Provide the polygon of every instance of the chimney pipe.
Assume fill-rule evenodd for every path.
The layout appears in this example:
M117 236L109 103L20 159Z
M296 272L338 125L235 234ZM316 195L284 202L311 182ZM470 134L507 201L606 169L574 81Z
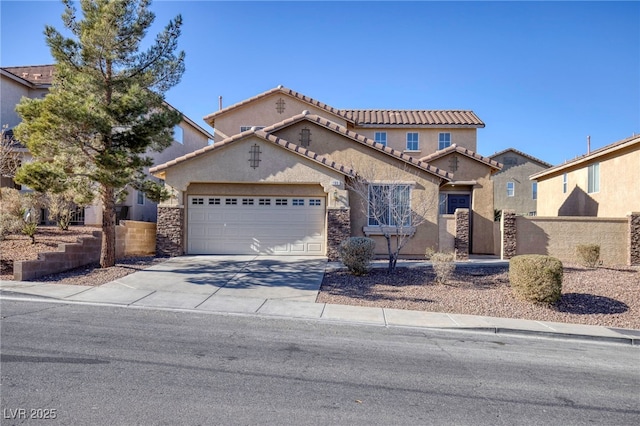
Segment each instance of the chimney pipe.
M587 136L587 155L589 155L590 154L591 146L590 136Z
M223 109L222 108L222 97L220 94L219 99L219 110Z

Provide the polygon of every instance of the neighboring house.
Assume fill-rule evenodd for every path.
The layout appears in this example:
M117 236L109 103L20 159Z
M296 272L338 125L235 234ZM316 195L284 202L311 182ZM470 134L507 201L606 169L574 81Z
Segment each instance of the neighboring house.
M35 98L45 97L53 81L54 65L42 65L37 66L4 67L0 69L0 73L2 78L0 91L1 95L1 110L0 123L11 129L22 121L15 110L22 97ZM213 142L213 135L187 117L183 116L183 120L174 130L175 142L162 152L147 151L147 155L153 159L155 165L206 146ZM155 222L157 217L157 204L146 199L143 193L129 188L127 198L117 206L118 219L125 219ZM86 225L102 226L102 209L98 203L83 210L77 217L78 221ZM22 144L20 145L23 155L23 161L30 161L31 156ZM3 179L2 186L15 186L13 182L7 179ZM46 212L43 212L43 220L46 221Z
M492 176L494 187L494 209L499 211L507 209L514 210L517 215L537 215L537 182L529 180L530 176L553 166L546 162L513 148L509 148L489 156L490 158L502 164L502 170Z
M631 212L640 212L640 136L635 135L591 152L572 160L532 175L531 179L538 182L538 216L582 216L605 217L625 217Z
M377 253L386 253L386 243L362 202L349 188L349 182L356 176L375 171L379 177L371 186L389 185L388 176L396 176L411 196L393 201L406 207L421 200L432 200L433 206L425 224L410 230L415 234L403 251L404 256L423 258L427 247L439 248L440 213L438 203L442 192L467 196L461 206L473 210L473 232L472 253L493 253L493 190L489 176L501 167L497 162L476 154L476 129L485 126L472 111L393 111L339 110L280 85L266 92L206 116L205 121L215 128L216 141L213 145L152 168L151 173L160 178L174 191L173 200L159 206L159 234L170 228L173 254L245 254L266 253L290 255L326 255L348 236L369 235L377 241ZM432 164L420 158L443 148Z

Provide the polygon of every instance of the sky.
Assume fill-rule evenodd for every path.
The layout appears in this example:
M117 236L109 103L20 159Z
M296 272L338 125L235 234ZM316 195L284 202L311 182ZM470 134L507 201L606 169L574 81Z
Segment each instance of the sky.
M186 70L179 84L166 93L166 100L205 129L212 130L201 118L217 110L220 95L225 107L282 85L339 109L456 109L474 111L487 126L478 130L478 154L487 155L512 147L555 165L585 154L589 135L592 150L640 133L640 1L607 2L431 1L390 2L375 1L333 2L292 1L272 2L175 1L156 0L150 5L157 18L148 35L150 41L178 13L184 20L178 48L186 52ZM64 30L61 16L65 7L58 1L0 1L0 66L40 65L54 63L42 34L46 24Z

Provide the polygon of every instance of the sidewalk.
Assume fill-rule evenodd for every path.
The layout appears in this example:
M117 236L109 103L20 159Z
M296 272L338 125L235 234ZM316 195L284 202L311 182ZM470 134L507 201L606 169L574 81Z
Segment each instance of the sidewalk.
M61 303L83 303L140 308L167 309L186 311L282 317L332 322L353 323L389 327L402 327L478 331L503 334L513 334L570 339L580 339L636 345L640 345L640 330L611 328L595 326L466 315L318 303L314 302L315 298L300 297L298 292L290 297L280 291L277 298L259 295L259 297L231 295L220 291L220 287L204 288L200 285L196 291L189 291L182 287L177 291L167 291L165 286L153 289L147 282L142 290L119 280L99 287L30 282L0 281L0 299L13 300L34 300ZM145 276L135 272L127 277L130 283ZM342 267L337 263L328 263L325 268L329 270ZM482 264L501 266L500 261L486 261ZM373 267L386 267L386 263L382 262ZM415 262L416 267L425 263Z

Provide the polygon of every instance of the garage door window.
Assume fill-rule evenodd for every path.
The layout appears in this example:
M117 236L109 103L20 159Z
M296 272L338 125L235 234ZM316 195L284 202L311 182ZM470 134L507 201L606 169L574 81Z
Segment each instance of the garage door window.
M192 205L203 205L204 203L204 198L192 198Z
M208 200L208 204L211 205L220 205L221 203L221 199L219 198L209 198Z
M288 205L288 200L286 199L276 199L275 201L275 205L278 206L284 206Z
M254 205L254 199L243 199L242 202L243 205Z
M309 205L312 206L321 206L321 200L319 199L310 199L309 201Z
M259 199L259 205L271 205L271 200L269 199Z
M232 199L227 198L225 201L225 204L228 205L237 205L237 199L234 198Z
M304 199L293 199L292 201L292 205L295 206L304 206Z

